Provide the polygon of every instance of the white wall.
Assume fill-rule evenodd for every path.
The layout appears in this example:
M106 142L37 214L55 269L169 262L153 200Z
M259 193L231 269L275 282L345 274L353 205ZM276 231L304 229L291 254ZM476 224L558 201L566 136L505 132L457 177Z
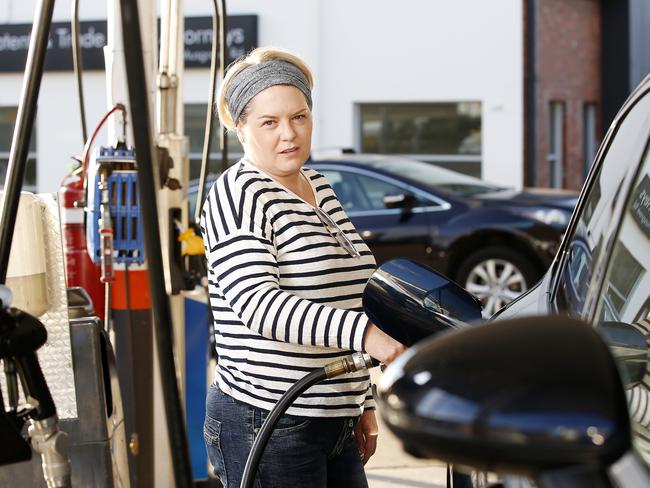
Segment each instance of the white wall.
M483 177L490 181L517 187L521 186L523 178L523 16L521 0L427 0L402 0L396 3L385 0L240 0L227 3L229 14L258 14L258 45L275 45L284 47L300 54L312 68L316 79L314 95L315 121L313 147L349 147L355 144L354 106L360 102L394 102L481 101L483 109ZM38 186L40 191L54 191L65 173L71 156L81 152L81 134L76 90L72 74L45 73L40 100L37 125ZM86 94L88 126L93 128L105 110L105 82L101 73L86 73L84 80ZM183 85L184 98L189 104L207 101L208 70L187 69ZM34 0L1 0L0 5L0 23L24 23L32 21ZM0 75L0 105L17 105L22 78L18 75ZM106 18L105 2L81 1L80 18L90 20ZM185 11L188 16L210 16L210 3L203 0L185 0ZM54 19L59 22L69 19L70 2L56 2Z
M522 19L521 1L512 0L485 1L475 0L434 0L426 2L411 0L392 2L330 0L323 3L323 25L321 45L328 48L322 50L321 89L324 93L319 115L322 144L352 146L354 142L354 103L388 101L393 102L482 101L483 107L483 177L489 180L519 187L522 181L523 68Z

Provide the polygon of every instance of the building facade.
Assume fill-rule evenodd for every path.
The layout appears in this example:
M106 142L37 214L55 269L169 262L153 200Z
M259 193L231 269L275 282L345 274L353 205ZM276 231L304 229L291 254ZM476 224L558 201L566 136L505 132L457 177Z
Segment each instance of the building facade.
M398 3L383 0L273 0L240 0L228 3L230 57L235 57L253 46L274 45L294 51L305 59L315 74L313 154L349 147L357 151L406 155L471 174L497 184L519 188L526 185L579 188L614 110L650 67L648 6L640 0L502 0L487 2L479 0L404 0ZM69 3L56 3L48 63L43 80L26 181L28 189L54 192L83 147L76 84L71 68ZM209 81L210 5L203 0L184 0L186 69L182 82L186 132L190 135L191 175L196 175L200 157ZM4 0L0 5L0 173L6 165L23 76L23 67L36 0ZM85 98L88 130L93 129L107 109L107 87L102 48L107 39L105 2L80 2ZM231 153L236 156L242 152L233 139ZM106 144L106 133L101 133L97 144ZM614 65L629 58L624 67Z
M255 45L277 45L299 53L312 68L316 81L314 92L314 149L349 148L411 155L471 173L500 184L522 186L523 45L522 8L521 0L502 0L498 2L405 0L397 5L389 1L299 0L241 0L228 3L229 17L253 16L256 24ZM50 66L43 78L33 142L33 167L28 185L39 191L55 191L76 155L83 150L75 80L72 71ZM5 0L0 7L0 144L0 157L7 157L10 127L20 95L23 70L2 70L9 49L13 54L26 49L24 34L10 36L10 28L31 25L35 0ZM203 118L208 97L208 64L186 68L182 86L186 112L185 120L194 156L201 151ZM86 68L83 79L89 132L106 112L106 79L102 70ZM82 32L86 34L92 22L106 19L106 4L81 1ZM210 4L201 0L185 0L185 16L209 22ZM70 22L69 4L56 2L54 22ZM186 45L200 43L203 32L185 32ZM51 36L56 48L67 36L62 29ZM199 62L202 56L189 49L190 61ZM253 35L248 31L230 32L231 43L240 34ZM84 66L93 56L84 48ZM89 45L97 40L97 25L94 36L87 36ZM107 142L103 135L97 139L100 144Z

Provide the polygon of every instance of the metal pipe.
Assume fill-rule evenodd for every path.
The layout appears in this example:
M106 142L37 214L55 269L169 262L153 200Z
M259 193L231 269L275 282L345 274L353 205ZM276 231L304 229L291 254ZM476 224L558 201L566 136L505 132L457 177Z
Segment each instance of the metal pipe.
M160 232L157 208L157 192L159 187L157 154L153 149L149 101L147 89L137 0L120 0L122 16L122 32L124 45L129 47L125 52L126 70L138 170L140 204L142 209L146 256L149 268L149 278L156 329L155 335L159 360L164 403L166 414L168 433L176 486L180 488L192 486L192 480L184 418L180 400L174 360L172 338L172 322L169 298L166 292L163 263L159 236Z
M212 0L213 13L212 18L212 35L211 58L209 88L209 100L207 105L206 122L201 166L199 180L199 184L195 206L194 221L199 224L202 206L204 198L206 180L209 168L209 156L211 151L212 139L212 131L214 119L214 107L216 96L216 91L217 79L220 74L223 80L223 70L217 68L217 58L219 45L221 41L220 28L221 22L218 4L218 0ZM223 131L221 124L219 123L220 131Z
M171 41L172 33L176 26L172 26L172 12L173 8L172 4L173 0L166 0L163 7L165 14L161 16L161 23L160 30L161 34L160 51L160 62L157 80L158 96L158 129L161 134L173 133L175 123L173 105L173 95L174 91L173 78L170 73L171 45Z
M13 135L5 184L5 188L0 220L0 283L5 284L9 259L20 195L29 149L29 143L31 138L44 66L44 62L47 46L54 4L54 0L40 0L36 8L36 12L29 46L24 78L17 116L16 124Z
M219 32L220 36L219 40L220 48L220 57L219 55L221 78L223 79L227 62L227 34L228 30L226 4L226 0L219 0L220 11L219 16L220 21ZM228 133L222 127L220 131L220 145L222 157L222 171L226 170L228 166Z
M82 80L82 57L79 42L79 33L80 29L78 7L79 0L72 0L71 31L72 46L73 68L76 80L79 100L81 124L82 128L82 144L85 144L87 139L87 130Z

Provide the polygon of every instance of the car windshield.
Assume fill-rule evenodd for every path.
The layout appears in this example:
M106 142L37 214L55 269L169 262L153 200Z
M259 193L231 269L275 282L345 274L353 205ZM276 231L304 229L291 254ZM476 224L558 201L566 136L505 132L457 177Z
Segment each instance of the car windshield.
M459 196L469 196L477 194L504 190L505 188L489 184L477 178L439 167L432 164L418 161L406 160L380 160L369 162L372 167L386 171L398 176L407 178L427 185L437 190Z

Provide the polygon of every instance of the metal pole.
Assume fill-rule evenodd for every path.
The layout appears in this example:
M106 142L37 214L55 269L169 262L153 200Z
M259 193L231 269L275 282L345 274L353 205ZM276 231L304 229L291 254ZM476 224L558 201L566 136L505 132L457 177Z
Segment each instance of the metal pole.
M223 79L222 63L219 59L220 67L217 69L217 60L221 40L220 27L222 23L220 17L219 8L217 4L218 0L213 0L212 33L211 60L209 91L209 100L207 105L206 124L201 167L199 180L199 184L195 207L194 221L199 224L202 206L204 198L206 181L209 170L209 156L211 151L214 116L214 107L216 96L216 90L217 80L219 76ZM219 123L219 130L223 131L223 126Z
M157 192L159 187L157 154L153 149L149 101L147 89L137 0L120 0L122 16L122 32L124 45L129 47L125 52L126 70L138 170L139 196L144 222L145 251L149 267L149 278L156 329L155 335L159 358L161 378L171 452L176 486L180 488L192 486L192 480L183 412L181 408L173 351L171 311L165 285L163 262L159 236L160 232L157 208Z
M54 4L54 0L40 0L37 6L28 52L25 74L17 116L16 126L13 134L0 221L0 283L5 284L9 259L20 195L29 149L29 144L33 128L44 65L46 51Z
M226 0L219 0L219 5L221 9L219 14L220 24L219 29L220 37L219 41L220 47L220 69L222 80L225 73L225 68L227 64L227 34L228 30L226 4ZM226 171L228 164L228 136L227 132L221 128L220 133L220 144L222 155L222 171Z
M78 5L79 0L72 0L72 8L71 31L72 45L73 67L76 79L79 101L83 143L85 145L88 138L85 112L85 108L82 79L82 54L81 56L79 33L80 29Z

